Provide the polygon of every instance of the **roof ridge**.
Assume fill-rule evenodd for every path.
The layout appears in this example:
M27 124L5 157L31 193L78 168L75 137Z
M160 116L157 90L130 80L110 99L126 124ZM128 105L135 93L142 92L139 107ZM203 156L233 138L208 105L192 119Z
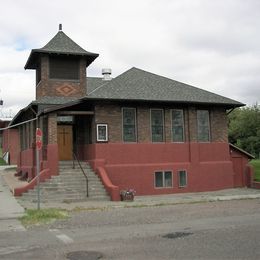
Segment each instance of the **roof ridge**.
M120 74L111 80L107 81L103 81L106 83L100 85L100 86L96 88L86 95L88 96L92 94L96 91L113 81L114 82L117 78L126 73L135 67L131 67L133 68L129 69L126 71Z
M87 51L74 41L66 34L62 31L58 31L54 37L46 44L41 48L38 50L45 50L53 46L49 46L55 41L56 39L56 41L61 39L62 37L66 37L65 39L70 41L74 45L80 49L81 49L81 51L87 52Z
M102 84L90 92L86 94L88 95L85 96L88 96L95 92L95 91L99 89L105 85L107 85L110 81L105 82L104 80L104 84Z

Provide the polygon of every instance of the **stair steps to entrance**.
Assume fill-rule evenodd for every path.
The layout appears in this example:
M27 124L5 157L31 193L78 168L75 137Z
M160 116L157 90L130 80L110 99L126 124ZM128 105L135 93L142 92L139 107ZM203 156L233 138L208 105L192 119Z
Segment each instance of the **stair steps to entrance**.
M101 200L106 201L111 200L107 193L101 181L89 165L85 162L81 162L82 167L87 175L88 179L88 187L89 197L86 196L86 180L79 166L75 164L75 168L73 168L73 161L61 161L59 164L59 176L53 176L49 179L44 182L40 183L40 194L41 202L72 202L94 200ZM37 186L32 190L30 190L22 195L18 200L32 202L37 202Z

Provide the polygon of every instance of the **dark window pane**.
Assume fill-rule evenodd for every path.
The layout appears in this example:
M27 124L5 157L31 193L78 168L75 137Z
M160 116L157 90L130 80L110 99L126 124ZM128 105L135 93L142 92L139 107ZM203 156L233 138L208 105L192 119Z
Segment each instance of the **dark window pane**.
M184 187L187 186L187 176L186 171L179 171L179 185L180 187Z
M49 64L49 74L51 79L61 79L78 80L79 78L79 60L74 58L58 57L50 57Z
M151 122L152 138L152 142L163 142L164 137L163 118L163 111L161 110L151 110Z
M155 175L155 187L163 187L163 172L156 172Z
M183 114L183 110L172 110L172 135L173 133L172 140L175 142L183 142L184 140L184 125Z
M165 182L164 180L165 186L166 187L172 187L172 172L168 171L167 170L164 174L164 178Z
M123 108L123 140L126 142L136 142L136 119L135 114L136 112L134 108Z
M206 110L198 110L197 113L197 121L198 137L198 141L205 142L211 141L210 140L210 134L209 117L209 112Z

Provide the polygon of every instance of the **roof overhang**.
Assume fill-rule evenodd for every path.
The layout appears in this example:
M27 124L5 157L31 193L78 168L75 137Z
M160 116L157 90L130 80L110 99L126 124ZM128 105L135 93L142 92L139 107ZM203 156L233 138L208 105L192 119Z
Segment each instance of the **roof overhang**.
M255 157L251 154L240 148L230 143L229 142L229 147L230 145L231 149L233 149L245 155L250 159L255 159Z
M86 62L86 67L88 67L99 55L99 54L88 52L87 54L85 53L79 53L75 52L71 53L67 52L59 52L49 51L38 49L32 49L27 61L24 67L24 69L36 69L38 64L40 55L43 54L50 54L48 55L54 54L58 55L67 56L81 57L85 58Z
M187 105L192 106L192 105L208 107L212 107L212 106L225 108L226 110L233 109L244 106L246 105L242 103L228 104L230 103L219 103L191 101L177 100L151 100L145 99L117 98L104 98L85 96L87 97L82 98L82 100L86 100L90 101L91 100L95 101L110 102L123 102L142 103L147 103L152 104L150 103L159 104L169 104Z

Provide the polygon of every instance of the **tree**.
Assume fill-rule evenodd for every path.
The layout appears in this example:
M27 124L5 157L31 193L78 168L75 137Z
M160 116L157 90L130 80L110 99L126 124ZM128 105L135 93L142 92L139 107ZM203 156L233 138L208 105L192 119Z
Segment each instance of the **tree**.
M228 115L229 123L229 142L239 147L255 156L257 158L259 158L260 152L260 107L257 103L251 107L246 107L237 109L233 111Z

